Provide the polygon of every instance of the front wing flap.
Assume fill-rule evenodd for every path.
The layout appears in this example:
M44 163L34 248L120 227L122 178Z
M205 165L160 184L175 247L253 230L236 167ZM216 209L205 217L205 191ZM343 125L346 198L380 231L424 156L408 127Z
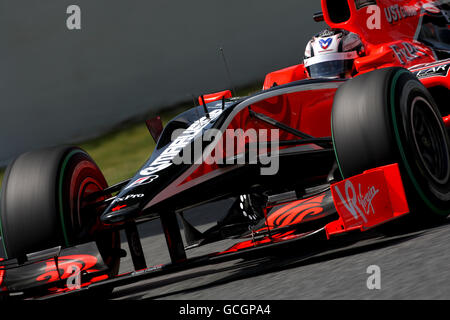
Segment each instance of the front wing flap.
M364 231L385 223L409 213L409 209L399 169L398 164L393 164L386 166L377 168L366 171L362 174L350 178L334 184L331 187L334 202L340 218L336 221L330 223L326 226L327 236L335 235L357 229Z

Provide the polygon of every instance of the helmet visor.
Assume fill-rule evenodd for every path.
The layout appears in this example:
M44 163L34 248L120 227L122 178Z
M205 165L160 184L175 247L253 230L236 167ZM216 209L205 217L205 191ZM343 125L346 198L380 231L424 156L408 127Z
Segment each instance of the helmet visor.
M337 77L342 78L346 77L347 74L352 71L353 67L353 60L336 60L334 61L328 61L315 64L308 67L307 66L307 70L311 78L335 78Z
M318 55L304 60L304 64L308 71L310 78L327 78L346 77L347 74L353 70L353 62L358 56L357 51L352 52L338 53L333 53Z

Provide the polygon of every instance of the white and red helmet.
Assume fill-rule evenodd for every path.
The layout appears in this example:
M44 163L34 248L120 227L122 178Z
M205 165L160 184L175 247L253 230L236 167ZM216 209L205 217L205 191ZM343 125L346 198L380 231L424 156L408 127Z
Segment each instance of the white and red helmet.
M313 37L308 43L305 51L304 64L310 78L346 78L352 76L354 59L358 58L362 53L364 49L363 44L360 38L357 34L349 32L345 30L335 29L327 29Z

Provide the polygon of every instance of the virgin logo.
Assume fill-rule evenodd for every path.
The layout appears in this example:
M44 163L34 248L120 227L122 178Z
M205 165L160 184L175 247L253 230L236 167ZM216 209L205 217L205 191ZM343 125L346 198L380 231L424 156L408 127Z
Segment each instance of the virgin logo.
M335 186L335 190L345 208L351 213L355 220L358 220L360 216L364 222L367 222L367 217L370 213L375 214L375 211L372 203L375 197L379 193L379 189L377 189L373 186L369 187L365 194L362 193L361 188L361 184L358 185L359 194L357 194L353 183L348 179L345 184L345 199L343 196L338 187L339 186Z

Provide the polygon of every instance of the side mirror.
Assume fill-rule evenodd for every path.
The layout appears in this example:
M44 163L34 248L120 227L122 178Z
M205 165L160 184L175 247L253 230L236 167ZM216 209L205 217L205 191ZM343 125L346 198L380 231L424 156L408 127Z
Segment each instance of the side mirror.
M163 124L161 119L159 116L146 121L146 125L151 135L155 142L156 144L161 134L163 130Z

